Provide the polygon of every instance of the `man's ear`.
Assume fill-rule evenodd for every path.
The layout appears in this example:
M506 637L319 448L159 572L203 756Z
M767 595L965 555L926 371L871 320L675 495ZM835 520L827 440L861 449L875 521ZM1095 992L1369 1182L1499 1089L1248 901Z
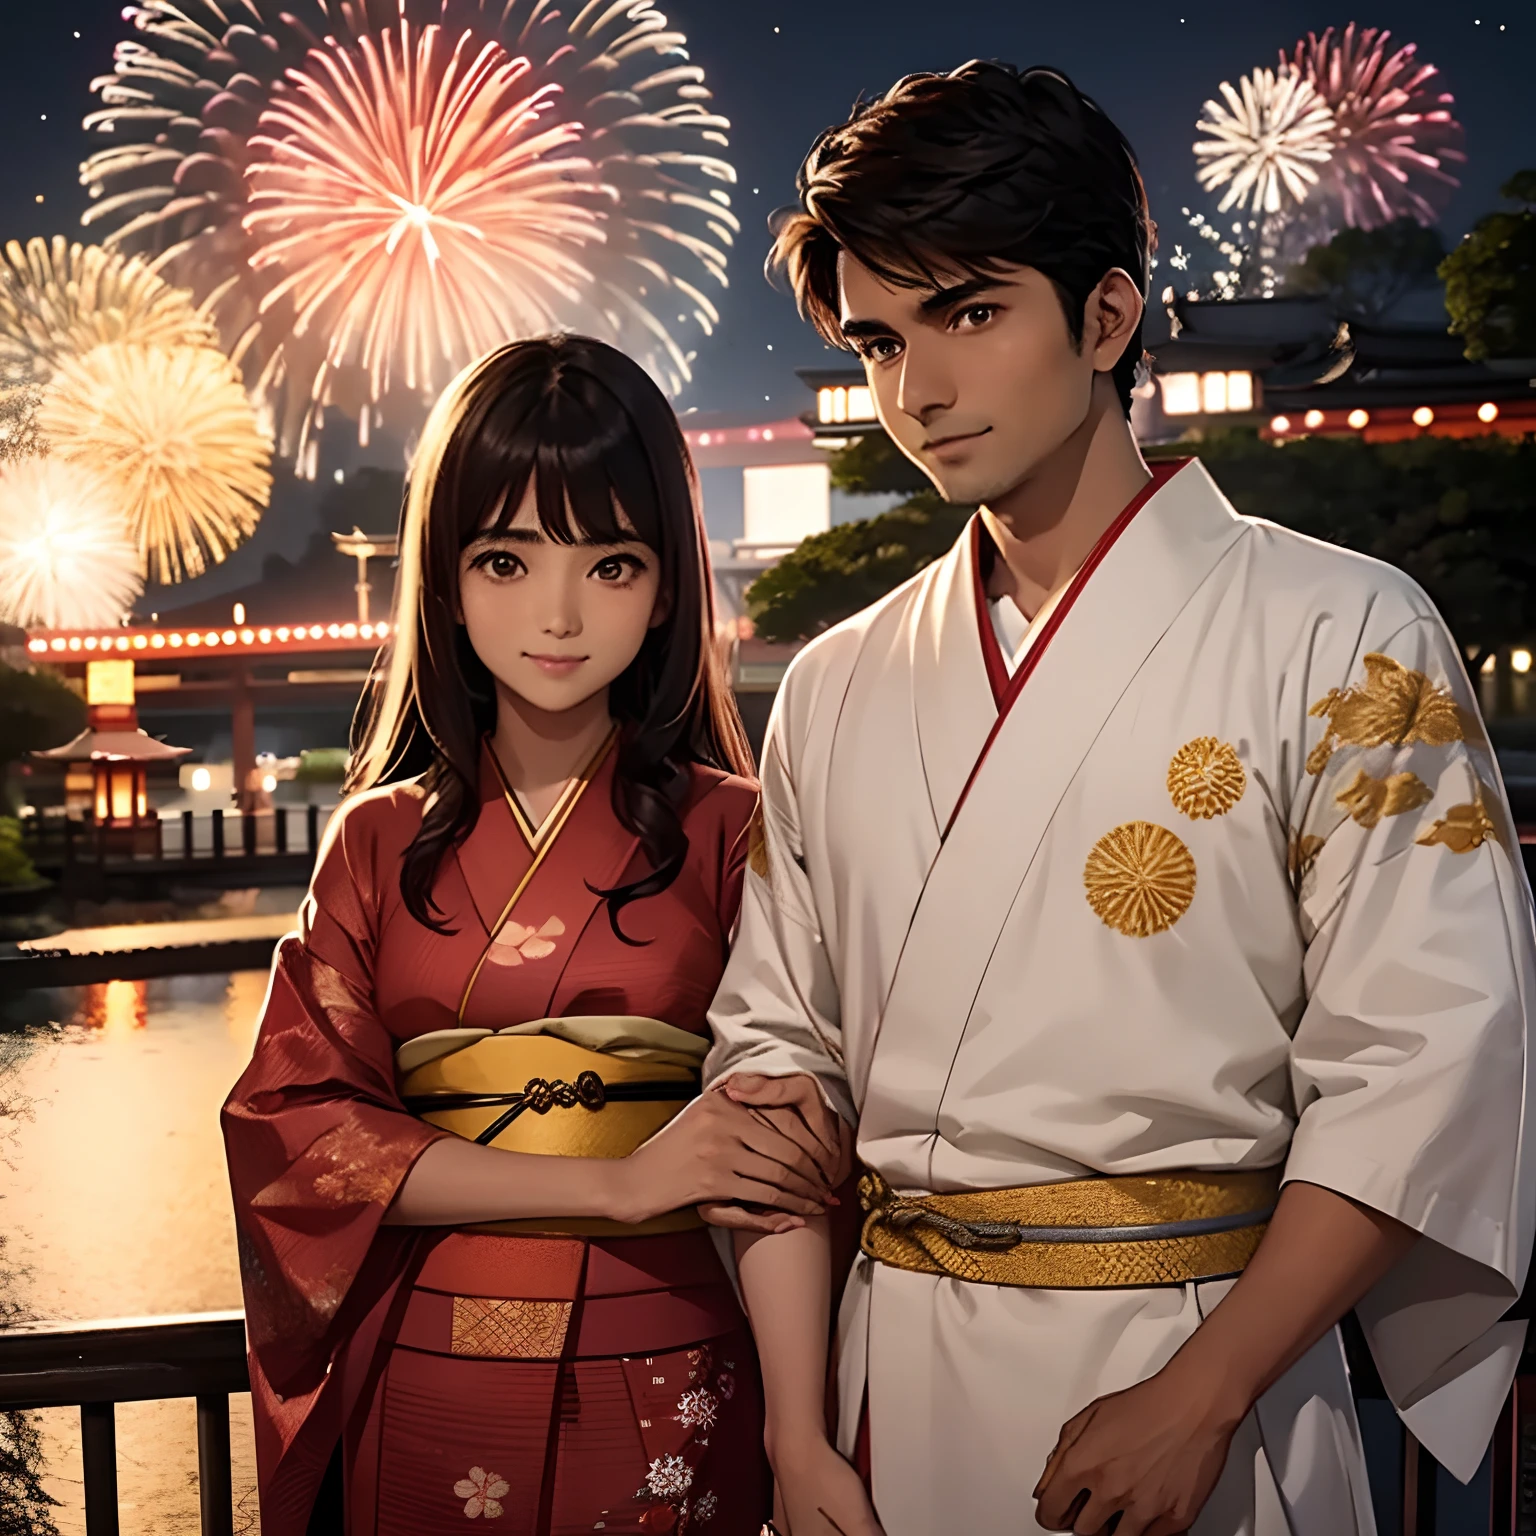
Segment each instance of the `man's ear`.
M1088 301L1087 317L1092 327L1093 364L1096 371L1109 372L1120 361L1143 314L1145 305L1137 284L1123 269L1113 268L1106 274Z

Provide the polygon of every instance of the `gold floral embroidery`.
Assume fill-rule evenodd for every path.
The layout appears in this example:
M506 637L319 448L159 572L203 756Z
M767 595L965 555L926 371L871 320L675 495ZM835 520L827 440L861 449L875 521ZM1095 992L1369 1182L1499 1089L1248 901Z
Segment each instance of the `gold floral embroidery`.
M572 1309L571 1302L515 1299L495 1299L455 1296L453 1300L451 1354L498 1358L558 1359L562 1352Z
M1423 672L1409 669L1385 654L1371 653L1363 657L1367 677L1362 684L1342 690L1333 689L1309 710L1309 717L1327 717L1328 729L1306 760L1308 774L1319 774L1338 746L1428 745L1441 746L1465 739L1465 721L1449 689L1430 683Z
M1185 844L1166 828L1144 821L1133 821L1114 828L1094 845L1085 864L1083 877L1089 903L1105 924L1127 936L1146 937L1172 926L1190 906L1195 891L1196 871L1193 858Z
M504 1510L500 1500L510 1492L509 1483L498 1474L477 1466L470 1469L468 1477L459 1479L454 1486L454 1496L465 1499L464 1516L473 1519L482 1516L489 1519L501 1516Z
M494 964L509 967L544 958L555 952L556 946L552 941L565 933L565 925L558 916L553 916L537 929L508 920L492 940L488 953L489 960Z
M767 879L769 874L769 859L761 807L760 803L755 810L748 828L748 863L751 868L760 878Z
M1498 827L1488 813L1485 797L1491 793L1479 782L1473 802L1451 806L1444 818L1437 820L1431 828L1416 840L1421 845L1443 845L1458 854L1471 851L1489 840L1498 841Z
M1288 868L1293 879L1299 880L1309 872L1325 844L1325 839L1316 835L1294 833L1290 841L1288 855Z
M1181 747L1171 760L1167 776L1167 787L1175 808L1190 819L1209 819L1225 814L1237 804L1245 792L1246 774L1234 748L1211 735L1193 739Z
M1382 818L1396 816L1429 803L1434 793L1413 772L1404 772L1378 779L1361 769L1348 785L1335 796L1336 803L1364 828L1375 828Z

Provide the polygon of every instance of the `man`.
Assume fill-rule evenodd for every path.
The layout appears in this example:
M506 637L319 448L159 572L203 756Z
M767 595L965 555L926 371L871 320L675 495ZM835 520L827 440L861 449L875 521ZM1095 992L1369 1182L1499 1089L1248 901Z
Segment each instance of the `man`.
M862 355L882 426L949 499L982 508L952 552L913 581L806 647L786 676L764 752L763 827L734 954L716 1002L711 1078L777 1116L822 1094L857 1128L865 1227L839 1316L837 1448L821 1432L829 1267L825 1228L737 1236L741 1279L764 1361L771 1454L791 1536L1117 1530L1119 1536L1354 1536L1374 1529L1337 1320L1355 1306L1387 1388L1413 1431L1462 1479L1476 1468L1515 1367L1525 1324L1500 1320L1521 1287L1533 1228L1525 1024L1535 976L1531 906L1495 765L1456 647L1424 594L1394 569L1236 515L1197 462L1146 467L1127 425L1152 245L1145 195L1128 145L1102 112L1057 72L972 63L946 76L912 76L820 139L801 172L801 210L778 229L777 257L820 333Z

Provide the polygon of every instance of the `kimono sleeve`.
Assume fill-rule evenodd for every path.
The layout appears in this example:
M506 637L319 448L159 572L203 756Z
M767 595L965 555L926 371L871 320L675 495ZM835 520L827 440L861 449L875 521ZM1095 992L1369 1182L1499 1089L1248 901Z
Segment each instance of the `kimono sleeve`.
M749 830L739 921L734 946L709 1015L715 1044L705 1064L704 1081L711 1085L741 1070L775 1077L806 1073L816 1077L829 1104L851 1123L856 1121L843 1064L837 988L820 931L814 895L805 869L797 794L784 732L784 693L780 695L764 744L759 810Z
M1531 902L1501 782L1460 657L1432 610L1372 634L1367 620L1344 675L1327 679L1314 664L1300 783L1292 811L1292 863L1304 940L1306 1001L1294 1036L1291 1077L1299 1117L1284 1177L1328 1187L1412 1227L1422 1238L1357 1308L1387 1391L1421 1441L1463 1480L1476 1469L1515 1368L1525 1324L1499 1322L1525 1282L1536 1202L1531 1154L1522 1128L1531 1068L1527 1034L1536 978Z
M383 799L362 798L334 817L300 916L300 931L281 941L251 1062L226 1101L221 1116L233 1193L250 1344L270 1384L281 1397L311 1390L322 1378L340 1341L397 1276L411 1234L380 1229L382 1218L421 1151L446 1134L407 1113L397 1094L393 1067L393 1041L374 1010L372 976L383 880L397 877L398 859L388 855L401 808Z

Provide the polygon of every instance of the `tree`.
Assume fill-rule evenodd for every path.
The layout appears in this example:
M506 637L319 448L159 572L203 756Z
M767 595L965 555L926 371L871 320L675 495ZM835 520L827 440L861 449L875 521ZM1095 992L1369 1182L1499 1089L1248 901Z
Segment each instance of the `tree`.
M1379 315L1410 290L1433 282L1446 251L1438 231L1422 227L1412 218L1403 218L1371 230L1347 227L1322 244L1314 245L1286 277L1288 293L1328 295L1340 314L1369 318Z
M897 492L915 495L932 489L930 481L920 468L898 450L884 430L875 430L855 439L845 448L830 455L829 464L831 482L834 488L850 494L885 494Z
M83 700L50 671L27 672L0 665L0 768L33 752L64 744L85 727L86 709Z
M747 608L758 633L767 640L785 642L809 639L884 596L949 549L973 509L949 505L931 489L876 517L842 524L809 538L753 583L746 593Z
M1536 357L1536 168L1520 171L1500 188L1503 196L1517 207L1487 214L1440 265L1439 272L1446 285L1446 306L1451 319L1450 330L1465 339L1465 355L1470 359Z

